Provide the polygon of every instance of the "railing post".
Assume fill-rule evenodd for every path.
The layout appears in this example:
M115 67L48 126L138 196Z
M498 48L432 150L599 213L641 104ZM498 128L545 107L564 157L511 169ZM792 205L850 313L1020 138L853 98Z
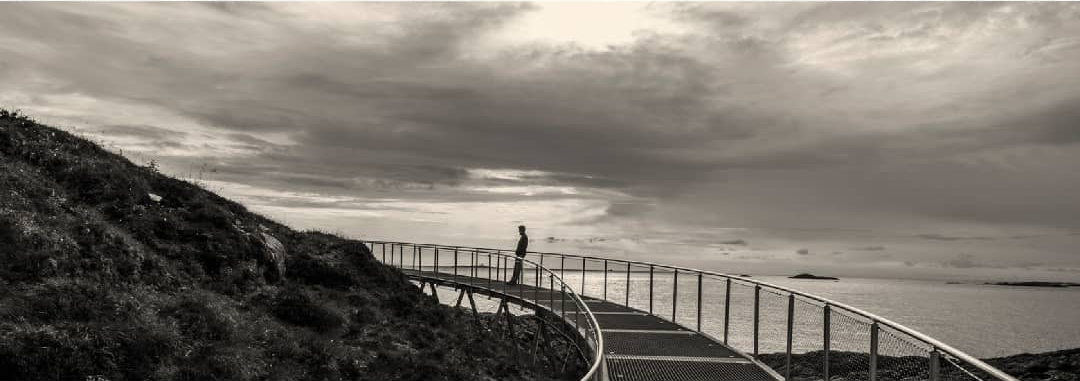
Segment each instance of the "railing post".
M581 307L576 302L572 304L575 306L575 311L574 315L575 321L574 323L575 329L579 329L580 319L580 313Z
M532 287L532 301L535 301L539 306L540 302L540 266L536 266L532 267L532 271L536 272L537 283L537 287ZM538 314L540 311L538 308L537 310Z
M416 262L417 252L417 248L414 244L414 246L412 246L412 269L415 270L416 270Z
M393 267L394 267L394 252L395 244L391 244L390 257L390 266Z
M562 317L565 321L565 312L566 300L565 281L563 281L560 286L561 288L561 309Z
M385 263L386 261L386 245L385 243L381 243L381 248L382 262Z
M753 350L754 356L759 356L759 334L760 312L760 291L761 287L759 285L755 285L754 292L753 331Z
M929 362L930 360L930 381L940 381L941 377L940 366L940 353L935 347L930 353Z
M540 267L543 267L544 254L540 254L540 258L539 263L537 270L536 288L537 287L538 288L542 287L542 282L540 278L542 274Z
M603 298L606 302L607 299L607 295L608 269L608 261L605 259L603 262L604 265L603 270Z
M697 281L697 319L697 331L701 333L702 327L702 299L703 301L702 292L703 288L702 287L703 274L700 272L698 272Z
M651 316L653 313L653 300L654 282L653 284L654 276L654 266L650 264L649 275L649 307L648 311Z
M564 285L566 280L565 275L565 256L560 255L560 278L562 278L562 283L564 283Z
M730 278L727 278L725 288L724 322L723 329L724 344L728 344L730 321L730 310L731 288L732 283Z
M491 289L492 287L492 273L491 254L487 252L487 274L488 288Z
M870 330L870 344L869 367L869 381L876 381L877 379L878 358L879 344L879 325L877 321L873 321Z
M549 275L549 297L551 304L551 308L553 309L555 308L554 293L554 283L553 279L554 279L553 273Z
M630 291L630 277L631 267L630 262L626 262L626 280L625 297L625 301L624 305L629 307Z
M585 291L586 269L586 259L582 257L582 274L581 287L579 290L579 295L583 296L586 295Z
M437 277L438 276L434 274L438 274L439 260L439 256L438 247L436 247L432 250L434 250L434 258L433 271L433 276Z
M793 335L794 313L795 298L794 294L789 294L788 300L787 319L786 350L786 355L785 380L791 380L791 363L792 357Z
M829 304L825 304L823 311L823 363L823 380L829 380L830 376L829 361L831 338L831 307Z
M677 314L678 288L678 276L679 272L677 268L676 268L673 275L673 283L672 320L673 322L677 322Z

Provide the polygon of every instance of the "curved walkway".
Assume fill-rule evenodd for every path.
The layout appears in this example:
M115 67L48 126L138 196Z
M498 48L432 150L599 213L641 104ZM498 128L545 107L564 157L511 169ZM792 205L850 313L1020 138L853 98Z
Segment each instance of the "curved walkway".
M563 318L572 328L578 330L587 348L581 351L592 366L583 380L645 381L780 380L827 380L840 379L873 381L906 380L984 380L1017 381L1013 377L955 348L887 319L829 299L738 276L654 263L554 253L529 252L530 261L525 259L522 284L506 285L514 264L513 252L495 249L394 242L367 241L375 257L423 283L437 283L463 290L458 304L467 292L475 291L504 298ZM656 314L630 307L630 289L647 285L649 311L654 307L654 275L671 279L657 295L667 295L673 317L677 303L689 303L697 308L688 310L698 329L693 329ZM711 328L724 338L720 341L702 329L703 305L722 308L722 324ZM587 276L603 279L602 286L603 299L576 294L574 289L585 290ZM757 360L759 345L771 348L786 346L786 351L772 355L774 369ZM609 285L621 293L626 302L621 304L607 299ZM567 272L580 274L573 287L563 281ZM633 285L645 278L632 280L631 273L648 274L647 283ZM680 274L690 290L679 294ZM760 325L769 325L769 335L759 335ZM728 344L729 332L733 343L740 343L743 352ZM545 257L552 267L544 267Z
M768 367L710 337L646 312L590 297L581 297L599 324L604 341L605 379L621 381L740 381L774 381L783 379ZM524 303L542 306L563 317L573 325L577 319L578 326L585 326L586 316L566 306L574 303L559 290L521 284L512 286L500 280L489 282L487 278L440 272L403 269L404 273L412 278L454 287L470 286L478 292L512 297Z

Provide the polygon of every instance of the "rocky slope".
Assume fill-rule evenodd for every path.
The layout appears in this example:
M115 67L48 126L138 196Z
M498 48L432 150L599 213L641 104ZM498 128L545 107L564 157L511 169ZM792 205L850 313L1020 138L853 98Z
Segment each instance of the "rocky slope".
M0 380L520 380L574 379L583 369L573 356L564 356L566 343L549 341L550 348L533 363L529 335L508 341L492 318L474 324L471 313L442 306L418 291L398 272L379 264L361 243L318 232L299 232L248 211L242 206L188 183L158 173L155 168L138 166L83 139L7 111L0 111Z

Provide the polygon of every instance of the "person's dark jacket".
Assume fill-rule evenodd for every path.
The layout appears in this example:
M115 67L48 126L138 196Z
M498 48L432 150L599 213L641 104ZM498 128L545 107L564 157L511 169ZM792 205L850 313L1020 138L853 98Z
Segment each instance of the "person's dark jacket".
M515 253L519 257L525 257L528 245L528 235L522 234L519 239Z

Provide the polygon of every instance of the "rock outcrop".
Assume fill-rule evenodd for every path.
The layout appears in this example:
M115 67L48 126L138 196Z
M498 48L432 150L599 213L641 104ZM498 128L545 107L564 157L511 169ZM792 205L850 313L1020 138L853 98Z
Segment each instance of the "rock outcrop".
M287 255L284 245L278 240L265 232L259 232L257 235L260 246L260 260L267 266L273 275L270 280L276 281L284 278L286 271L285 263Z

